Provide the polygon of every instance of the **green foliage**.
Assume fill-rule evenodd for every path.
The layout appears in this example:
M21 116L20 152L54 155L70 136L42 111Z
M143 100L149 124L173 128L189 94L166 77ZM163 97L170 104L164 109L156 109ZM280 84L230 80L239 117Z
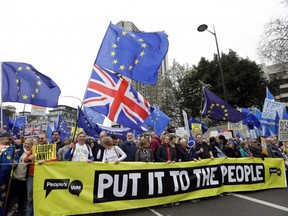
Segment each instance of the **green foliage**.
M228 54L222 54L221 58L222 62L227 98L229 104L235 107L250 107L255 106L260 108L263 104L265 96L265 88L268 82L265 78L263 73L256 63L248 59L249 58L244 59L238 56L234 51L230 50ZM215 55L213 60L210 61L202 57L197 65L192 70L187 72L185 78L180 83L179 88L180 86L179 94L180 108L189 111L190 117L197 117L203 105L201 101L202 97L202 87L206 86L210 86L210 90L220 97L224 98L223 90L217 56Z

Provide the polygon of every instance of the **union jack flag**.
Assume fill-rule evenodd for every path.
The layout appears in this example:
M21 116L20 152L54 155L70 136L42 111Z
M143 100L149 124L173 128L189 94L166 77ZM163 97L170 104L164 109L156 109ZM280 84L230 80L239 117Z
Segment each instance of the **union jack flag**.
M83 105L93 108L96 111L108 117L111 121L116 122L122 125L130 128L139 129L144 121L150 114L153 110L150 105L146 98L145 98L133 88L133 87L127 80L123 79L114 73L102 68L95 64L90 78L87 87L83 102Z

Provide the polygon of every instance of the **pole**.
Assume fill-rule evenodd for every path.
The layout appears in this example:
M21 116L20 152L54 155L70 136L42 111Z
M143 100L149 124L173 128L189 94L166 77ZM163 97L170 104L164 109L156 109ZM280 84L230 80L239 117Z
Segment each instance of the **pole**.
M228 102L227 99L226 89L225 84L223 71L221 58L219 50L218 42L216 33L215 28L213 25L214 32L213 35L214 35L217 49L218 57L220 72L222 85L223 89L224 97L225 101Z

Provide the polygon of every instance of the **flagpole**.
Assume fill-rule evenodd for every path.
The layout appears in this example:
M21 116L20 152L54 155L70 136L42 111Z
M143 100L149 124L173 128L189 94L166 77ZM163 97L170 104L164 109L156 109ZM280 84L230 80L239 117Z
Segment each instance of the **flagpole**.
M3 130L3 109L2 104L3 106L2 101L2 89L3 85L2 78L2 61L0 61L0 80L1 84L0 89L0 97L1 95L0 99L1 113L0 119L1 117L1 130Z
M24 105L22 115L24 116L25 109L26 107L26 103L24 103Z
M77 116L76 123L73 136L73 140L72 138L73 142L74 142L74 141L78 127L78 124L80 116L79 105L77 108ZM80 110L82 110L83 104L81 101L81 105Z
M204 86L202 86L202 95L201 99L200 112L200 122L202 122L202 112L203 108L202 105L203 107L204 95Z

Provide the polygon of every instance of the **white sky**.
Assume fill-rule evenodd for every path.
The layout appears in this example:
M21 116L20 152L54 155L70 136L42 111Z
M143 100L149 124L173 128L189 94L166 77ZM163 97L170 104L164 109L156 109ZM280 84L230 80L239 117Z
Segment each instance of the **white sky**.
M287 9L281 4L281 0L201 0L196 1L174 0L145 0L140 1L124 0L105 0L101 1L93 0L0 0L0 61L12 61L30 63L39 71L53 79L59 86L62 92L61 96L73 96L82 100L98 50L110 21L114 24L121 20L132 21L139 29L147 32L164 30L169 37L170 44L168 53L169 65L172 64L173 59L182 64L188 63L190 65L197 64L202 56L211 59L216 51L215 39L212 34L205 32L198 32L197 27L205 22L211 31L215 25L220 50L227 53L230 48L237 52L243 58L249 57L250 59L260 63L256 53L257 44L264 29L264 24L272 18L288 15ZM76 107L80 102L76 99L61 98L60 103ZM17 105L17 111L22 111L24 105ZM27 107L25 111L31 111Z

